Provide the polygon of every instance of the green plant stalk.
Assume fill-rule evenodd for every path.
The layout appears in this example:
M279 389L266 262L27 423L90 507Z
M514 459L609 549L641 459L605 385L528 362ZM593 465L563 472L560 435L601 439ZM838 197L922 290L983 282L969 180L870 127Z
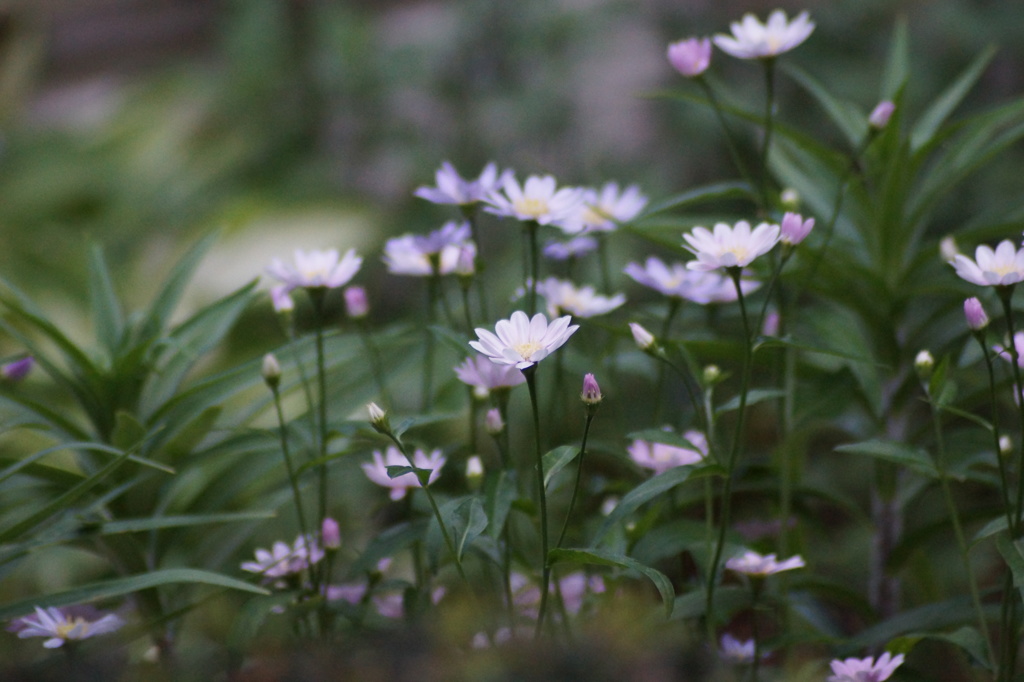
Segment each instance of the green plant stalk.
M528 289L528 313L531 318L537 312L536 307L537 290L539 263L539 253L537 239L537 233L540 225L535 221L531 220L524 223L524 228L527 235L528 247L529 270L527 283Z
M770 148L774 125L775 81L775 57L770 57L762 60L765 74L765 90L766 94L765 109L764 138L760 156L762 209L767 212L770 208L769 189L769 174L768 165Z
M657 381L655 412L655 423L661 423L664 410L664 402L665 383L667 378L664 364L659 369ZM673 296L669 298L669 303L667 312L661 328L660 338L665 339L669 338L672 323L680 308L682 299L678 297Z
M982 607L975 577L968 555L968 546L963 531L960 517L952 496L947 467L945 446L940 416L926 383L923 388L928 399L935 434L937 451L936 463L945 504L953 526L954 532L967 580L972 602L980 633L984 636L989 659L992 665L996 665L996 652L991 638Z
M367 355L371 366L371 370L378 389L379 393L384 405L393 405L384 376L383 367L379 349L374 342L365 320L359 319L357 325L361 341L366 349Z
M702 73L694 78L697 83L703 90L715 114L719 124L725 133L725 138L728 150L737 169L744 179L752 188L756 186L747 167L738 151L738 146L731 128L727 123L716 96L710 84Z
M1002 303L1009 337L1008 348L1010 355L1013 386L1015 393L1015 404L1017 405L1021 437L1018 440L1018 459L1017 464L1018 486L1014 516L1011 532L1014 539L1020 537L1022 517L1024 513L1024 400L1020 400L1024 386L1019 365L1020 359L1014 337L1014 329L1012 309L1012 297L1014 285L995 287Z
M431 405L435 348L434 337L430 327L436 323L436 310L438 293L437 288L438 279L432 275L428 280L428 323L425 330L426 336L424 354L424 370L421 403L421 412L427 412Z
M480 307L481 319L485 320L489 319L485 285L481 275L485 268L485 262L479 261L476 265L476 271L474 279L477 288L479 307ZM479 249L480 243L478 236L477 204L465 204L461 206L462 213L470 227L471 237L474 243Z
M714 621L713 602L718 568L724 549L726 531L730 521L732 487L736 463L741 445L745 425L747 397L751 375L753 348L751 334L745 301L740 283L741 267L727 268L737 291L744 331L744 352L737 423L726 469L726 475L720 506L719 533L713 556L708 571L709 575L706 594L705 617L710 641L714 642Z
M663 348L658 347L647 352L675 371L680 377L681 381L686 389L688 397L694 410L695 415L700 423L700 427L707 432L708 428L708 423L703 411L700 403L690 383L691 375L676 364L669 358Z
M327 414L326 381L324 342L324 301L327 290L322 287L308 289L315 313L315 334L317 365L318 393L318 422L319 428L318 439L320 463L318 468L319 492L318 519L326 518L327 512L328 482L327 463Z
M289 341L289 349L299 374L307 407L307 414L309 422L310 434L316 434L316 420L312 388L310 382L309 377L298 350L292 312L288 311L281 316L287 318L283 325L285 333ZM315 459L315 453L310 450L309 459Z
M751 608L751 632L754 645L753 659L751 665L751 678L752 682L758 682L759 678L759 667L761 655L761 648L762 644L759 630L758 615L758 610L760 606L760 597L763 587L764 578L758 577L751 577L751 584L752 595Z
M1004 457L1001 452L1000 441L999 413L996 408L997 402L995 373L992 356L981 332L975 332L975 337L981 349L986 365L989 383L990 402L992 406L992 433L994 450L999 470L1001 483L1001 489L1008 531L1014 526L1013 507L1011 503L1009 478Z
M538 365L534 364L521 370L526 378L531 400L535 439L535 455L540 514L540 529L542 548L542 566L541 597L535 634L535 638L539 639L542 631L548 599L548 591L550 579L550 565L548 559L549 544L548 527L548 515L541 446L541 437L535 373Z
M557 542L554 544L556 549L560 548L564 539L575 504L577 499L580 486L584 457L586 453L587 442L590 428L596 410L588 405L584 429L578 461L573 491L568 509Z
M279 427L279 436L283 455L296 508L300 531L303 537L309 541L313 539L309 534L297 479L289 448L285 420L279 390L275 385L271 389L273 396ZM320 581L311 564L310 571L315 592L319 594Z

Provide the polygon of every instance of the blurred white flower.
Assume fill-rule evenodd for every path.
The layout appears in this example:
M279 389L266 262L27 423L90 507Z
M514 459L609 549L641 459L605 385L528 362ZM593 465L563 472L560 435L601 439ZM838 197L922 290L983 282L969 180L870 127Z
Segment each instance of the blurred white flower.
M741 641L728 633L724 633L720 640L720 645L719 654L722 659L730 663L737 664L748 664L753 662L755 653L755 643L753 639Z
M732 56L743 59L758 59L771 58L795 48L807 39L816 27L805 10L789 21L784 10L775 10L769 16L767 22L762 24L754 14L747 13L740 22L732 22L730 26L733 35L719 34L714 37L715 45Z
M697 464L702 461L708 455L708 444L705 435L695 430L690 430L682 434L684 438L692 444L696 449L686 448L660 443L641 440L635 440L626 448L635 463L640 466L654 471L656 475L675 467Z
M548 314L554 317L562 313L569 313L578 317L587 318L608 313L622 305L626 300L624 294L618 294L611 296L598 295L593 287L589 286L578 287L571 282L554 278L549 278L537 284L537 293L545 298Z
M1014 284L1024 280L1024 248L1018 250L1011 240L1003 240L994 250L986 245L977 246L974 261L962 254L955 254L950 262L956 270L956 274L967 281L980 286L1002 286Z
M291 546L285 542L279 541L274 543L270 551L260 548L255 551L256 561L248 561L241 564L242 570L262 575L265 581L281 578L286 576L300 573L309 566L318 562L323 558L324 552L318 545L316 541L306 536L300 535Z
M732 227L724 223L714 225L713 232L701 226L695 227L692 232L682 235L689 246L683 245L697 256L697 260L687 263L687 267L692 270L707 271L723 267L745 267L755 259L771 250L780 239L780 226L775 224L762 223L752 230L748 221L739 221Z
M827 682L881 682L889 678L893 673L904 661L904 654L899 654L893 657L888 651L879 656L877 660L872 657L862 659L848 658L844 660L837 659L832 661L830 665L834 674L828 677Z
M782 562L777 561L775 554L762 555L748 549L742 555L728 559L725 565L727 569L755 577L762 577L788 570L804 567L806 563L798 554Z
M472 249L467 257L475 258L475 246L470 240L470 228L467 222L458 223L453 221L447 223L441 228L424 235L415 235L409 234L387 240L384 250L383 260L390 273L399 275L428 276L434 274L449 274L454 273L459 264L460 257L466 249Z
M475 329L479 340L469 342L471 347L488 357L495 363L513 365L521 370L530 367L561 347L579 327L571 324L571 316L566 316L555 319L549 324L544 314L538 313L531 319L523 311L515 311L509 319L497 322L494 333L482 328Z
M480 354L476 356L467 357L464 362L453 368L459 380L468 385L488 392L495 389L510 388L525 383L526 379L513 365L496 364Z
M584 255L597 249L598 245L597 241L593 237L582 235L571 238L565 242L550 242L543 248L542 252L545 257L554 260L566 260Z
M296 288L335 288L343 286L351 280L361 266L362 258L357 255L354 249L349 249L340 260L338 250L332 249L324 251L308 251L296 250L294 266L275 257L265 271L285 285L284 292L287 293Z
M80 640L115 631L124 625L123 619L114 614L101 615L99 611L89 606L73 606L61 608L52 607L44 609L35 606L35 615L26 616L13 620L8 629L17 632L19 638L38 637L48 637L42 644L47 649L57 648L71 640Z
M681 263L666 264L658 258L649 256L644 265L629 262L623 271L638 283L658 291L666 296L681 298L703 305L714 303L725 303L737 300L737 293L733 280L721 273L713 270L709 271L691 270ZM745 296L762 286L757 280L741 279L741 288Z
M449 161L444 161L435 176L436 187L420 187L413 194L436 204L470 205L482 201L491 192L501 187L505 181L513 176L513 170L507 169L499 174L497 165L493 162L487 164L478 178L474 180L463 179Z
M619 223L626 223L636 218L647 204L647 198L641 194L637 186L632 185L621 191L617 182L608 182L600 189L580 188L580 201L576 213L567 220L559 224L568 235L583 232L606 232L615 230Z
M576 188L557 188L554 176L529 176L522 186L511 176L504 181L501 191L493 191L484 199L488 206L485 210L499 216L514 217L522 221L534 221L540 225L555 224L571 219L580 206L582 198L580 190Z
M421 487L419 480L414 472L410 472L391 478L388 473L387 466L407 466L411 465L417 468L431 471L428 481L428 485L436 481L440 477L442 468L446 460L440 449L433 450L429 456L419 449L415 450L411 463L396 446L390 445L383 455L380 451L373 451L373 462L361 464L366 475L370 481L383 487L390 488L390 498L397 501L404 498L409 489Z

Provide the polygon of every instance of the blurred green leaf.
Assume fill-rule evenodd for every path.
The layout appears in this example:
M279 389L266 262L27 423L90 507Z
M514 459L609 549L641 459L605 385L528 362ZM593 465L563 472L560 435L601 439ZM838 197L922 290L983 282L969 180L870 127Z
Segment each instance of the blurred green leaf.
M110 271L107 265L102 249L98 244L94 244L90 250L89 289L91 307L96 335L111 359L116 356L123 338L124 328L123 315L120 304L114 289Z
M544 475L544 486L547 488L552 478L567 465L577 457L581 449L576 446L564 445L556 448L544 454L542 458L542 464Z
M835 448L836 452L864 455L899 465L931 478L938 478L939 474L931 458L924 450L906 445L902 443L877 440L870 440L857 443L841 445Z
M948 86L921 116L911 132L910 138L911 148L917 150L929 141L978 80L992 59L995 53L995 48L990 46L975 58L959 77Z
M612 566L637 571L651 580L657 589L665 606L665 618L671 617L675 598L675 592L671 583L664 574L627 556L589 549L554 549L549 552L548 561L552 564L563 562Z

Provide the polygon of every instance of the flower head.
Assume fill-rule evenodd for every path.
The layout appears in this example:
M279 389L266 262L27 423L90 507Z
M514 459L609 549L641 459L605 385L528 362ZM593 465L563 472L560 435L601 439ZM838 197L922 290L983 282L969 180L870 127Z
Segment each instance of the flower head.
M691 38L673 43L668 46L667 53L668 61L680 74L688 78L692 78L701 75L710 65L712 46L710 38L701 38L691 37Z
M690 270L708 271L723 267L746 267L756 258L771 250L780 239L780 226L775 224L762 223L752 230L748 221L739 221L733 228L723 222L714 225L713 232L701 226L695 227L691 233L682 235L689 246L683 245L697 256L697 260L686 263Z
M549 278L538 284L536 291L544 297L547 303L548 314L553 317L561 313L569 313L578 317L587 318L607 313L622 305L625 301L625 295L619 294L609 297L596 294L595 289L590 286L578 287L571 282L554 278Z
M666 264L656 257L649 257L644 264L628 263L623 271L640 284L656 290L666 296L681 298L703 305L714 303L725 303L737 300L737 292L732 279L719 272L709 271L691 270L681 263ZM745 296L760 287L761 283L755 280L741 279L741 288Z
M279 541L274 543L270 551L260 548L255 551L256 561L248 561L241 564L242 570L262 575L265 581L269 582L290 575L298 574L323 558L324 552L313 539L307 536L300 535L291 546L285 542Z
M775 554L762 555L756 552L748 550L741 555L727 560L725 565L728 569L754 577L762 577L788 570L804 567L806 563L798 554L782 562L777 561Z
M35 361L33 356L30 355L4 364L0 367L0 377L7 381L16 382L23 380L31 371L35 365Z
M588 593L600 594L605 592L606 588L603 578L599 575L588 576L584 572L580 571L565 576L558 581L558 589L567 613L575 616L581 609L585 598ZM510 577L510 582L513 593L513 603L526 615L536 617L541 595L540 589L531 583L527 577L514 571ZM549 594L553 594L556 588L553 582L549 587Z
M965 318L969 327L974 331L981 331L987 327L989 320L984 308L979 299L974 296L965 300L964 305Z
M1024 369L1024 331L1019 331L1014 334L1013 345L1016 351L1018 360L1018 366ZM1013 362L1012 350L997 344L994 349L1002 358L1009 362Z
M500 411L499 408L490 408L485 415L485 428L490 435L495 436L501 433L505 429L505 424Z
M17 632L19 638L38 637L48 637L43 643L44 648L59 648L67 641L80 640L115 631L124 625L123 619L114 614L102 615L96 608L85 605L60 608L52 607L44 609L35 606L35 614L15 619L7 629Z
M558 224L571 219L581 204L581 194L577 188L557 188L554 176L529 176L521 187L513 176L508 177L502 185L502 190L489 193L484 201L489 205L485 210L500 216L514 217L522 221L533 221L541 225Z
M815 218L807 218L806 220L799 214L791 212L786 212L780 224L780 241L786 244L796 245L803 241L813 228L815 224Z
M884 100L877 104L868 117L868 122L872 129L879 130L885 128L896 108L895 102Z
M584 376L581 394L581 400L587 405L597 405L604 399L598 383L592 373L588 373Z
M571 324L571 316L565 316L555 319L549 324L544 314L538 313L531 319L523 311L515 311L508 320L501 320L496 325L494 333L482 328L475 329L479 340L469 342L471 347L488 357L495 363L513 365L521 370L530 367L563 345L579 327Z
M683 434L684 438L692 444L695 449L686 448L642 440L635 440L626 448L635 463L640 466L654 471L656 475L661 474L675 467L697 464L703 460L708 454L708 445L706 437L697 430L689 430Z
M449 161L444 161L435 176L436 187L420 187L413 194L436 204L472 205L481 201L491 192L501 187L508 178L512 177L513 173L511 169L507 169L499 174L497 165L493 162L487 164L478 178L474 180L463 179Z
M389 273L401 275L428 276L434 274L451 274L456 270L464 250L470 248L469 258L475 258L475 246L470 240L470 228L467 222L457 223L453 221L447 223L441 228L424 235L405 235L388 240L385 245L383 258Z
M1012 241L1004 240L994 250L985 244L977 247L974 261L962 254L956 254L950 262L956 270L956 274L967 281L980 286L1002 286L1014 284L1024 280L1024 248L1017 250Z
M397 501L404 498L409 489L422 487L418 478L414 472L410 472L391 478L388 473L387 466L407 466L411 463L414 467L431 471L427 484L432 483L440 476L442 468L446 460L440 449L433 450L429 456L419 449L415 451L410 463L397 447L390 445L382 456L381 451L373 451L373 463L365 463L361 465L366 475L373 483L391 489L390 498Z
M727 632L721 636L720 643L719 654L722 659L730 663L737 664L748 664L753 662L755 654L755 643L753 639L741 641Z
M615 230L618 224L628 222L637 217L646 205L648 200L634 184L621 191L617 182L608 182L599 190L591 188L582 188L579 192L580 201L575 215L560 224L563 230L570 234L582 232L606 232Z
M830 665L834 674L828 677L827 682L881 682L889 678L892 674L904 661L904 654L899 654L893 657L888 651L879 656L877 660L872 657L862 659L848 658L844 660L834 659Z
M331 517L325 517L322 522L321 527L321 539L324 546L327 550L336 550L340 548L341 543L340 528L338 522Z
M572 238L565 242L550 242L544 247L542 252L545 257L554 260L566 260L584 255L597 249L598 245L597 241L593 237L581 235Z
M324 251L309 251L295 250L295 266L275 258L267 268L267 273L282 282L285 286L286 293L295 288L338 288L349 282L362 265L362 258L356 254L355 249L350 249L340 258L337 250L332 249Z
M730 27L733 35L719 34L714 37L715 45L732 56L743 59L762 59L775 57L796 47L807 39L816 26L809 18L808 12L803 11L790 22L783 10L776 10L769 15L767 22L763 24L753 14L747 13L740 22L732 22Z
M360 319L366 316L369 311L369 304L367 294L365 288L361 286L349 286L344 289L343 294L346 312L349 318L354 319Z
M480 355L470 357L467 357L465 361L453 369L460 381L472 387L485 396L492 390L510 388L524 383L527 379L513 365L497 364Z

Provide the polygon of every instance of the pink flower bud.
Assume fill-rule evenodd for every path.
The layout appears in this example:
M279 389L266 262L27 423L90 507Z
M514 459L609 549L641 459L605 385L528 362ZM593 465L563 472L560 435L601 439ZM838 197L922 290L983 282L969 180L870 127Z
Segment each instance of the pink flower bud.
M635 342L639 349L645 351L651 348L655 342L655 337L643 327L636 323L628 323Z
M668 60L679 73L688 78L699 76L709 67L712 50L711 40L707 38L694 38L689 39L670 44L667 51Z
M365 289L360 286L351 286L344 289L344 300L348 317L355 319L359 319L364 317L368 314L369 306Z
M459 248L458 256L454 271L455 274L461 277L471 277L475 272L475 268L476 248L469 245L464 245Z
M871 127L877 130L885 128L895 110L896 106L892 101L884 100L877 104L869 116L868 121Z
M0 368L0 376L7 381L16 382L23 380L29 373L35 365L35 361L33 356L26 356L26 357L4 364Z
M981 331L988 325L989 319L979 299L974 296L965 300L964 305L964 311L966 320L969 327L975 331Z
M804 219L799 213L786 212L780 225L781 237L783 243L794 245L799 244L808 235L815 225L815 218Z
M597 405L602 401L603 397L601 393L600 388L593 374L588 372L583 379L583 386L581 394L581 400L587 405Z
M492 408L486 413L485 422L485 426L488 433L493 436L499 434L504 430L505 426L500 410L497 408Z
M323 547L328 550L336 550L340 548L341 541L339 524L332 517L325 517L322 522L321 537Z

